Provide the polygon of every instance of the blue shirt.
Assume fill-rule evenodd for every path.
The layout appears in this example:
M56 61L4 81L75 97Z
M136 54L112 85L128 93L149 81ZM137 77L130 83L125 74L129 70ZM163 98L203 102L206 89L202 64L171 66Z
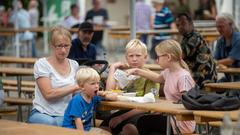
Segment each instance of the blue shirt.
M75 38L77 39L72 40L72 45L69 53L68 58L73 59L88 58L86 59L96 60L96 50L95 45L90 43L91 44L87 45L87 47L86 51L84 50L82 46L83 46L79 38Z
M215 53L214 55L215 59L220 60L226 58L230 58L234 60L234 62L232 66L233 67L240 67L240 52L239 54L240 50L240 32L233 32L231 41L230 45L227 46L225 41L224 37L222 37L219 39L218 39L216 47Z
M76 129L75 120L75 118L80 118L83 124L84 129L85 131L89 131L90 130L92 126L92 122L93 112L95 111L95 107L102 99L102 98L98 96L94 96L91 101L90 103L87 103L81 95L80 93L77 93L72 99L69 104L65 112L64 117L63 124L62 126L64 127Z
M174 19L172 14L170 10L165 6L160 10L162 11L156 11L155 15L154 24L154 29L170 29L171 27L171 23L173 23ZM165 33L160 33L162 34L155 35L155 37L153 37L157 40L161 40L168 39L171 37Z

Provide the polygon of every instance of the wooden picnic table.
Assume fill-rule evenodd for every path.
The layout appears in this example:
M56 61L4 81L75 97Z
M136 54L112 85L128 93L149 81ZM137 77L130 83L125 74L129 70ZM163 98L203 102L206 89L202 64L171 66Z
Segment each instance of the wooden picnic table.
M102 101L100 105L100 109L107 110L124 109L122 108L129 109L137 109L149 111L165 113L169 114L176 115L178 121L179 120L193 120L193 112L190 110L185 109L183 105L181 104L175 104L171 101L164 100L160 99L161 100L158 100L154 103L139 103L133 102L115 101Z
M37 32L42 33L46 31L48 32L52 29L51 28L45 27L38 27L34 28L23 28L19 29L11 28L0 28L0 33L4 34L5 33L13 33L11 34L19 33L27 31L32 32ZM103 27L99 25L94 25L94 31L99 31L104 30L104 27ZM79 29L77 28L76 28L67 29L71 32L78 32Z
M137 31L136 34L138 36L143 35L141 34L153 35L161 33L166 33L172 35L180 35L177 29L164 29L162 30L147 30ZM115 30L112 30L108 31L108 34L113 38L128 39L130 36L130 31L128 30L117 31ZM219 33L216 31L203 31L205 30L201 31L201 30L199 31L201 35L202 35L204 39L210 42L216 40L218 36L219 38Z
M221 68L217 69L217 72L220 73L230 74L231 80L229 81L233 82L234 80L234 75L240 75L240 68L226 68L222 69Z
M38 58L22 58L11 56L0 56L0 63L9 63L14 64L12 63L17 64L34 64L37 59Z
M177 116L176 117L176 119L182 121L188 120L192 120L194 119L193 114L194 113L190 110L185 109L183 105L181 104L175 104L171 101L163 100L158 100L154 103L139 103L133 102L115 101L102 101L100 104L99 109L107 110L124 109L124 108L129 109L138 109L148 111L159 112L167 114L167 135L171 134L170 133L170 119L171 115Z
M222 82L220 83L208 83L204 85L207 91L219 91L228 89L233 90L240 90L240 82Z
M32 124L20 122L13 121L0 119L0 133L3 135L80 135L84 134L89 135L95 135L100 133L94 132L86 132L84 133L78 130L66 128L54 126L45 125L41 124Z
M234 75L239 74L240 74L240 68L225 68L223 69L218 69L216 70L220 73L236 74Z
M197 123L204 122L216 121L223 120L223 118L226 112L227 113L228 113L230 117L233 121L237 121L238 119L238 115L240 112L240 110L226 111L216 111L200 110L202 111L198 110L200 111L193 111L194 117L194 119Z

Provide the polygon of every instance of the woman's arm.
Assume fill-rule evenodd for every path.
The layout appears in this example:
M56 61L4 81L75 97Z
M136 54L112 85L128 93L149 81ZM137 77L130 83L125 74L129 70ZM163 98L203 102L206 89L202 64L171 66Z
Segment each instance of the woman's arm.
M152 71L142 69L136 68L132 68L134 69L130 69L126 71L129 75L131 74L141 76L148 79L153 81L156 82L163 83L164 81L164 79L162 75Z
M79 86L77 84L69 86L58 88L53 89L51 85L51 80L47 77L41 77L37 79L36 82L41 92L45 99L49 101L58 99L76 91L79 90Z
M80 118L76 118L75 120L75 124L77 129L83 131L84 133L84 130L82 122Z

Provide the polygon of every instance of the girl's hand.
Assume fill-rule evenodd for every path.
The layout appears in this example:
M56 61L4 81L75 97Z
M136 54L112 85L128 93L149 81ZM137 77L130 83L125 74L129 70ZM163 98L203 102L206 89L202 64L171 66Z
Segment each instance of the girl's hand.
M117 116L113 118L112 118L109 123L109 127L112 128L114 128L124 120L120 117L122 116Z

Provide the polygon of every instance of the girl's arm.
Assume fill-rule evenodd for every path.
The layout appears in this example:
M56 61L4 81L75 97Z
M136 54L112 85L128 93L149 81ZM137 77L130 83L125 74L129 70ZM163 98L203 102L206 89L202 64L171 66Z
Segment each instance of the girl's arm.
M79 86L77 84L69 86L58 88L52 88L51 84L51 80L47 77L41 77L37 79L36 82L41 92L45 99L49 101L58 99L76 91L79 90Z
M164 81L164 79L162 75L152 71L142 69L136 68L132 68L134 69L130 69L126 71L129 75L131 74L141 76L148 79L153 81L156 82L163 83Z
M82 122L80 118L75 118L75 124L77 129L83 131L84 133L84 130Z

